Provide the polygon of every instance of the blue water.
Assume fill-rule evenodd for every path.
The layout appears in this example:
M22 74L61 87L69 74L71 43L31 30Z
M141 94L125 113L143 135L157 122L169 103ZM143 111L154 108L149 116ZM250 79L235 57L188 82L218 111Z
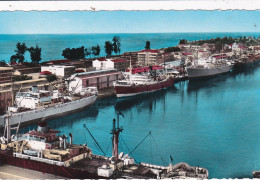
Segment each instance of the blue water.
M249 69L244 73L236 73L234 72L201 82L191 82L187 81L178 83L169 89L130 99L123 100L119 100L115 98L108 98L97 101L94 105L87 109L78 113L68 116L49 121L49 124L52 128L60 130L62 134L74 133L74 143L86 144L93 149L94 153L102 154L88 133L82 126L86 124L103 149L109 155L111 155L111 135L109 134L112 127L112 119L116 117L116 113L120 111L125 114L125 118L121 118L120 124L124 127L119 146L119 150L129 154L129 151L122 141L124 140L131 151L151 130L153 138L150 136L141 144L133 154L134 158L139 162L145 162L166 165L170 162L170 154L173 158L174 163L185 162L189 163L190 165L204 167L208 169L210 174L210 178L239 178L252 177L251 171L260 170L260 70L260 66L253 69ZM29 129L34 128L31 125ZM162 155L163 162L160 157Z
M232 37L243 36L253 36L258 37L260 33L164 33L138 34L132 33L134 34L64 34L66 35L52 34L20 35L6 35L0 34L0 60L4 60L7 62L9 62L11 56L15 54L14 49L15 51L17 42L23 42L29 47L39 45L42 49L42 61L46 61L58 59L63 59L62 52L65 48L76 48L81 46L88 47L95 46L99 44L101 48L101 54L99 55L105 56L104 45L105 41L112 40L113 36L116 35L120 36L121 40L121 53L129 51L138 51L144 49L145 44L146 40L151 42L151 48L155 49L160 48L172 46L176 46L180 39L194 40L205 39L209 39L217 37L232 36ZM28 52L25 55L25 61L30 62L30 56Z
M87 143L96 154L102 154L88 133L83 127L85 123L107 154L111 156L111 138L110 131L112 127L112 121L118 111L124 112L125 116L120 123L124 128L120 141L119 150L129 154L128 148L124 145L122 137L131 151L151 130L153 138L149 136L136 150L133 155L137 162L145 162L163 165L168 165L170 154L173 158L174 163L186 162L191 165L204 167L209 170L210 178L233 178L252 177L251 171L260 170L260 88L260 66L254 69L249 69L244 73L238 73L234 72L205 81L199 82L181 82L168 89L143 96L120 101L115 98L108 98L99 100L91 107L83 111L50 121L49 124L51 128L59 130L67 136L70 131L74 136L74 143L81 144ZM43 61L63 58L61 54L62 50L68 47L90 46L98 44L103 48L104 41L111 40L115 34L84 34L80 35L0 35L0 59L8 60L14 53L16 42L24 42L29 46L39 45L42 49L42 55ZM148 39L151 43L151 48L159 48L177 45L180 39L184 38L189 40L208 39L220 36L254 36L258 37L260 33L167 33L163 34L118 34L121 38L122 52L141 50ZM22 130L22 132L36 127L30 126Z

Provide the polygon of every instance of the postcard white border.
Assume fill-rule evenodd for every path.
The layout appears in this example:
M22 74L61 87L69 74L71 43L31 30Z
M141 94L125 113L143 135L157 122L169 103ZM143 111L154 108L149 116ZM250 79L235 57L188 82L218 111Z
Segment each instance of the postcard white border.
M138 11L159 10L260 10L260 1L256 0L240 0L236 1L232 0L202 0L190 1L188 0L184 1L178 0L173 1L0 1L0 11L30 11L34 10L39 11L57 11L61 10L72 11L100 11L105 10L109 11L120 10L140 10Z

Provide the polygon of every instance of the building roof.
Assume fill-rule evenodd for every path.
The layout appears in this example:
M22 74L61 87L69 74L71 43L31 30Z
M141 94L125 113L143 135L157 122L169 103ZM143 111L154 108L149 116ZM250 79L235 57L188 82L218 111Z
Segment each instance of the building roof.
M125 59L113 59L115 60L110 60L116 63L119 62L127 62L127 60Z
M182 53L182 55L193 55L190 53L184 53L186 52Z
M146 52L155 53L159 53L159 51L157 50L148 50L144 49L146 50L142 50L138 52Z
M58 64L64 63L68 63L71 61L68 59L62 59L60 60L52 60L47 62L47 63Z
M72 74L77 76L84 75L88 75L96 73L104 73L102 72L106 73L104 72L116 71L116 69L107 69L103 70L99 70L86 72Z
M0 70L13 70L13 67L0 67Z

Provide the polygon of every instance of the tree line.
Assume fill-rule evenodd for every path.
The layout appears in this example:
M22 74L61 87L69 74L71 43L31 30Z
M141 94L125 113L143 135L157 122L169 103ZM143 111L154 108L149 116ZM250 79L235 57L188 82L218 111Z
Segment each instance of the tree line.
M63 57L71 60L84 59L89 56L90 58L93 54L93 56L99 56L101 50L99 45L97 44L98 45L87 48L84 48L84 46L82 46L78 48L67 48L63 50L62 55ZM105 41L105 45L104 46L106 55L109 57L111 56L113 52L116 54L120 54L121 48L121 40L119 36L114 36L112 40L113 41Z
M33 46L29 48L24 44L26 43L22 43L18 42L16 45L16 50L14 51L16 54L11 56L10 61L12 63L16 62L21 63L23 63L25 59L24 56L25 52L29 51L28 52L30 53L30 57L32 62L33 63L35 64L40 62L41 60L41 48L37 47L39 46L37 44L36 47L33 47Z
M254 37L250 36L249 37L245 36L241 36L234 38L230 36L228 37L226 36L222 38L219 37L210 39L202 40L193 41L189 41L185 39L180 39L179 44L188 44L197 45L201 45L205 43L214 44L224 44L241 43L251 45L259 43L260 39L258 37L258 39Z

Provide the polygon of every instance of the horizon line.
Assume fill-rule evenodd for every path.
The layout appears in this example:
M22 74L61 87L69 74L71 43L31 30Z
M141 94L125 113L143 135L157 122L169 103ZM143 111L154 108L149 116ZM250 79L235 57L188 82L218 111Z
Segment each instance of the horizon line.
M235 32L231 31L233 32L126 32L110 33L104 33L106 32L100 33L20 33L22 34L14 33L0 33L0 35L75 35L92 34L162 34L179 33L179 34L186 33L260 33L260 32L249 32L251 31L245 32Z

